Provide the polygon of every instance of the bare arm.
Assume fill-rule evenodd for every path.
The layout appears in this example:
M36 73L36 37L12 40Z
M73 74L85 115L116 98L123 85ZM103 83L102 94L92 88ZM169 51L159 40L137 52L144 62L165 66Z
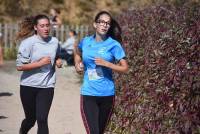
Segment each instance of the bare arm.
M78 48L77 43L75 43L74 48L74 56L75 68L77 72L77 73L82 74L83 72L83 65L81 55L81 53Z
M42 58L38 61L31 63L25 64L21 66L17 66L17 70L20 71L26 71L38 68L51 63L51 61L50 57L44 57Z
M109 68L117 72L126 73L128 72L128 65L126 60L125 59L121 59L118 64L114 64L110 62L104 60L100 58L95 58L95 63L98 65L104 66Z

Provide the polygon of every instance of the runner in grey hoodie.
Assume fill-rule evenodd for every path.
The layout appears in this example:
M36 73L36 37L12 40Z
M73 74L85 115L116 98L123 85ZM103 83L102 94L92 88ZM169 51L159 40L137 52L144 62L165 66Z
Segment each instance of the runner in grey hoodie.
M33 127L37 119L38 129L38 134L49 134L48 125L48 115L51 105L53 99L55 82L56 82L55 77L55 66L60 68L62 65L62 61L58 57L60 48L59 50L58 40L54 37L49 36L50 29L50 25L49 18L44 15L38 15L34 17L29 17L24 19L21 24L21 28L18 34L17 38L22 40L18 51L16 63L17 69L19 71L23 71L21 76L20 87L20 95L25 115L25 119L21 122L20 134L27 134L29 130Z

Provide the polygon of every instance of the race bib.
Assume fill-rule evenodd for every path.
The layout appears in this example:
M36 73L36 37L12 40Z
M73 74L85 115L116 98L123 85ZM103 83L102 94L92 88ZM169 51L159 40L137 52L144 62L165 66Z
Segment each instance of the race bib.
M88 74L89 80L97 80L103 78L103 72L101 68L98 68L94 69L88 69Z

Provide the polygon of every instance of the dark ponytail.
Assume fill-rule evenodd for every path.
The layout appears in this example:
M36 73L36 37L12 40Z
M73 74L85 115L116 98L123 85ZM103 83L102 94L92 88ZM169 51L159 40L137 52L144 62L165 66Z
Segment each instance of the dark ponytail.
M120 26L116 20L112 19L110 28L107 34L109 36L121 43L122 43L121 31L121 27Z
M105 14L109 16L111 20L111 24L109 30L107 34L107 36L109 36L121 43L122 43L121 30L121 28L117 21L114 19L113 18L109 12L105 11L101 11L95 16L95 20L93 21L97 22L101 15Z

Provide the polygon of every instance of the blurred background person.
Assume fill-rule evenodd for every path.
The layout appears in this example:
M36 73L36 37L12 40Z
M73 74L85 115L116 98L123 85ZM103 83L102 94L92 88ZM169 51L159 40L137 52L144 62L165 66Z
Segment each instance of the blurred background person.
M52 35L55 36L56 36L56 34L57 28L58 28L62 25L62 21L60 17L60 10L57 8L51 8L50 11L50 15L49 19L50 17L50 22L52 26Z
M61 46L61 58L65 60L66 60L68 66L69 65L74 65L74 60L73 56L74 58L73 53L74 45L76 41L76 37L77 33L73 30L71 29L69 32L68 36L69 36L66 40Z

